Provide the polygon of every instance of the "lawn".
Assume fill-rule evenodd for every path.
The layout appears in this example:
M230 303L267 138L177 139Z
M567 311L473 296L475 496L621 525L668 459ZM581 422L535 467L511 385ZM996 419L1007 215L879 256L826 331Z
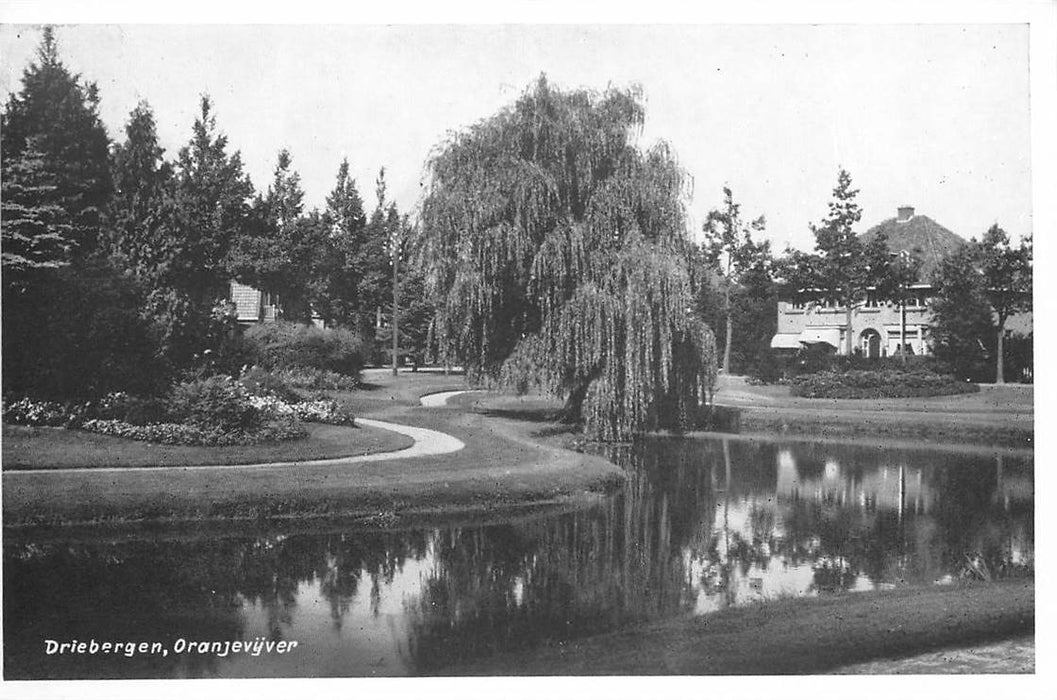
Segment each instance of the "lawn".
M162 445L59 428L17 426L4 424L3 429L3 470L69 468L223 465L312 460L392 451L409 447L413 442L411 438L389 431L372 428L308 424L309 435L305 438L274 444L222 447Z

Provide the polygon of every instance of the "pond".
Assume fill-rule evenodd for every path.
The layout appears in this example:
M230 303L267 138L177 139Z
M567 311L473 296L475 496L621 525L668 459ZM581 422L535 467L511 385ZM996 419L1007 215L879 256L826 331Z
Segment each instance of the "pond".
M627 487L580 511L523 518L509 523L416 530L341 529L233 536L148 528L105 537L72 532L37 540L4 537L4 657L6 678L130 678L413 675L436 672L458 662L565 639L605 632L638 622L686 614L706 615L721 609L774 598L948 583L965 575L992 577L1034 574L1034 483L1032 455L971 454L928 449L879 449L853 445L709 438L648 440L634 446L609 448L609 457L629 471Z

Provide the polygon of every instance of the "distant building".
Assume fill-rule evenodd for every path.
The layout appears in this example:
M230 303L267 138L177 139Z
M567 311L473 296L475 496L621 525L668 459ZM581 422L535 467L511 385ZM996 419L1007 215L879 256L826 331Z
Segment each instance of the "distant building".
M278 295L235 281L230 281L229 298L235 306L237 320L240 324L247 325L276 322L281 317L282 309ZM311 320L312 325L322 329L326 327L324 319L313 310Z
M914 207L898 207L896 217L884 221L861 235L865 243L882 233L887 234L889 249L894 253L919 249L924 261L919 278L922 282L913 286L914 297L906 307L906 341L908 354L931 354L927 334L931 321L929 306L934 290L928 280L944 258L966 243L964 239L926 216L915 213ZM771 342L771 348L797 349L821 343L833 347L838 354L846 353L846 310L834 300L795 302L779 300L777 331ZM853 308L852 323L853 347L865 357L876 358L898 354L901 337L901 313L899 304L881 299L870 292L865 302ZM1006 328L1012 332L1031 333L1031 314L1024 314L1010 320Z
M230 299L235 304L237 322L244 324L250 324L276 321L281 311L276 296L269 293L233 280L230 284Z

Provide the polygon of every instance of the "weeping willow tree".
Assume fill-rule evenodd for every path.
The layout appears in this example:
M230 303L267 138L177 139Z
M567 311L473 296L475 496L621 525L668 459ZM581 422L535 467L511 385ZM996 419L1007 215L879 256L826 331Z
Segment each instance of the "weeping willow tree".
M713 332L693 313L684 205L687 178L664 143L643 151L635 145L646 115L639 90L560 91L541 77L514 105L450 138L428 160L429 178L417 248L439 303L437 334L451 356L462 361L472 378L490 380L521 391L542 390L565 399L567 416L582 421L587 435L598 440L624 440L636 433L661 427L684 429L697 407L710 398L716 366Z

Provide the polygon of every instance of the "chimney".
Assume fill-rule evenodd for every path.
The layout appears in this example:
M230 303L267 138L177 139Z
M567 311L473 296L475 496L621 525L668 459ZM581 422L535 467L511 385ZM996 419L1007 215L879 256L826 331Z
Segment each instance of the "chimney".
M915 211L913 206L903 206L897 208L897 220L903 222L908 221L914 217Z

